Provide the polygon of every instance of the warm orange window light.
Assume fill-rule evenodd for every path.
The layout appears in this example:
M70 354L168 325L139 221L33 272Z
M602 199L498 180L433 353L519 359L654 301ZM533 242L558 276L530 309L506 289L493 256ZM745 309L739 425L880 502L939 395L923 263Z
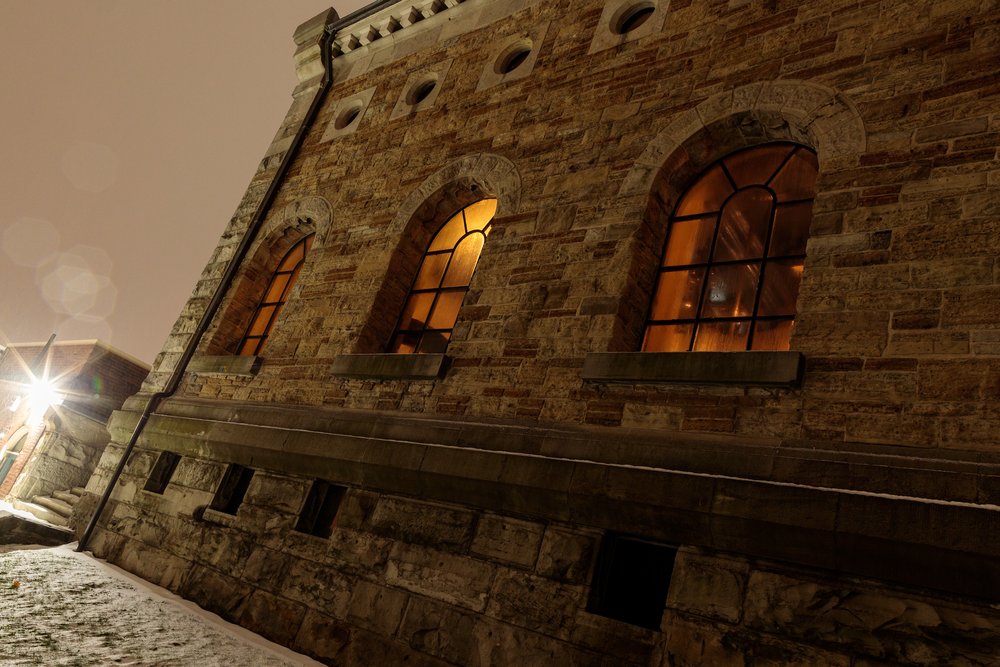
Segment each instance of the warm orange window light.
M252 356L260 354L268 338L279 313L286 302L312 244L314 235L309 235L294 245L280 262L251 319L240 345L239 356Z
M497 207L496 199L485 199L468 206L451 217L433 237L424 256L389 346L389 351L397 353L438 353L446 349L486 238L490 231L490 224Z
M685 191L672 215L644 337L643 351L687 351L788 350L794 322L796 302L806 250L818 165L816 154L808 148L790 143L771 143L735 152L711 166Z

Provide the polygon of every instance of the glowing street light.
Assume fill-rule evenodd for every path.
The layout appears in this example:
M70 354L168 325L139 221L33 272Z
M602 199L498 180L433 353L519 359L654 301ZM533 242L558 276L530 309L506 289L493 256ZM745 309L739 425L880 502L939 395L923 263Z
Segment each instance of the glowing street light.
M26 397L29 408L29 422L33 427L41 424L47 411L52 407L62 405L64 398L57 390L56 384L43 377L35 377L29 386Z

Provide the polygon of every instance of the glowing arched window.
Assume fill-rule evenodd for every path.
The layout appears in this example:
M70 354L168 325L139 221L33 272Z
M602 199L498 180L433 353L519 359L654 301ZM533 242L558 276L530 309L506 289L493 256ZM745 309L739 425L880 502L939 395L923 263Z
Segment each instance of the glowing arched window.
M685 191L670 219L668 233L645 333L642 351L677 351L788 350L809 229L818 165L815 153L806 147L788 143L772 143L736 152L711 166Z
M490 231L490 224L497 207L496 199L485 199L464 208L450 218L433 237L427 249L390 343L389 351L399 353L430 353L443 352L446 348L486 238Z
M309 235L294 245L283 258L274 273L267 288L253 314L239 347L239 356L252 356L260 354L269 336L276 318L287 300L313 241L314 235Z

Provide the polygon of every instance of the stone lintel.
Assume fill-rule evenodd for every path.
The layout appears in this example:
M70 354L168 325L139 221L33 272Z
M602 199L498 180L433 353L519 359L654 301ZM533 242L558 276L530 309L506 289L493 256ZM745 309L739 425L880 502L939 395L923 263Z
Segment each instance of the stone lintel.
M598 382L649 383L733 384L780 386L796 387L801 383L804 355L799 352L769 351L742 351L738 352L615 352L589 353L585 359L582 372L583 380Z
M199 355L192 358L187 367L188 372L204 374L219 374L251 376L256 375L262 361L261 357L253 356L221 355Z
M373 354L347 354L339 355L333 360L332 374L337 377L394 380L411 379L436 379L441 375L446 358L444 354L409 354L375 353Z

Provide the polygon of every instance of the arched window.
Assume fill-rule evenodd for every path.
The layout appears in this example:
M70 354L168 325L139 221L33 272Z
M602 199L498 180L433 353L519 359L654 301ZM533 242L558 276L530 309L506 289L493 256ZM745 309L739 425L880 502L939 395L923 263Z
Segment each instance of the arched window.
M23 427L20 431L15 433L8 442L8 446L4 449L2 458L0 456L0 484L2 484L19 456L27 440L29 433L28 429Z
M792 143L771 143L735 152L704 171L683 194L672 215L645 332L642 351L677 351L788 350L809 229L818 165L814 151Z
M298 242L287 252L275 271L252 317L240 344L239 356L252 356L260 354L269 336L274 323L296 281L306 256L312 244L314 235L309 235Z
M438 353L446 349L459 312L486 238L490 231L490 224L497 207L497 199L484 199L464 208L452 216L433 237L426 251L389 345L389 352L402 353Z

